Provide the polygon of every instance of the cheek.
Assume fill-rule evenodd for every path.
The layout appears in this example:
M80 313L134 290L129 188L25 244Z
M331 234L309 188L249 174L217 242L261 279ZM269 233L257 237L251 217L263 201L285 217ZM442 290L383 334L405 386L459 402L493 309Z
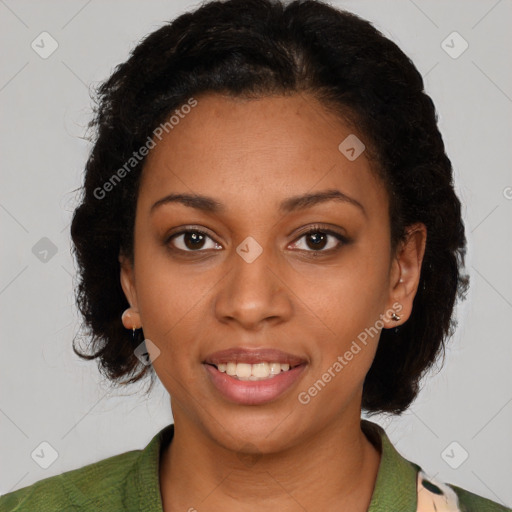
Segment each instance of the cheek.
M344 339L357 335L361 330L374 324L384 310L389 291L389 258L379 257L379 252L385 254L385 251L377 251L371 246L362 243L348 249L340 263L330 267L316 270L314 274L308 272L304 267L301 273L302 280L297 280L295 289L300 289L300 295L311 308L326 325L331 328L333 336Z
M138 304L145 336L158 346L161 355L154 362L155 369L164 383L169 378L159 374L165 371L177 375L183 375L192 370L192 363L198 364L200 340L204 337L201 327L204 316L205 299L211 291L214 279L204 274L195 273L183 266L170 263L170 259L165 256L165 251L140 249L135 259L135 269Z
M196 307L211 285L211 279L206 272L194 270L194 264L172 258L162 243L154 239L148 234L142 233L138 241L135 258L135 269L137 296L143 321L161 334L178 328L180 323L189 316L196 314Z
M325 379L340 383L346 379L345 391L348 393L361 383L370 367L374 357L382 327L381 315L385 313L386 302L388 291L388 278L389 258L378 257L378 252L372 252L370 247L362 246L354 249L352 254L346 256L344 264L330 270L329 273L317 274L315 280L304 281L298 296L307 297L307 304L310 310L314 312L310 332L315 339L315 346L316 363L312 369L315 379L320 379L326 371Z
M319 309L317 328L312 323L312 334L316 339L316 364L313 370L317 373L322 373L331 368L338 375L343 375L357 381L365 375L370 366L374 356L382 326L379 315L385 312L380 310L380 301L376 299L374 294L365 292L358 287L351 288L347 283L339 282L335 288L330 290L328 296L319 297L325 306ZM333 367L341 356L342 369L337 365Z
M298 398L300 402L310 401L319 417L329 417L333 412L341 410L361 389L374 358L380 335L381 325L377 323L380 313L374 295L354 288L352 294L349 283L340 282L329 290L328 296L319 297L325 304L315 325L315 318L309 328L309 332L314 343L310 373L300 390L301 394Z

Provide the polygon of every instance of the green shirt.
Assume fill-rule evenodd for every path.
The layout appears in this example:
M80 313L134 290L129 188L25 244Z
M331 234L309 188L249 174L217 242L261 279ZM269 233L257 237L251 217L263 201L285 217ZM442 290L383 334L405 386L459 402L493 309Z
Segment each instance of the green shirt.
M170 424L157 433L144 449L126 452L74 470L41 480L31 485L0 497L0 512L115 512L126 511L163 512L159 484L159 459L161 450L172 441L175 424ZM436 482L426 476L420 467L402 457L391 443L384 430L375 423L362 419L360 423L365 434L381 453L381 460L374 490L368 512L512 512L512 509L503 506L455 486ZM195 506L192 497L190 506Z

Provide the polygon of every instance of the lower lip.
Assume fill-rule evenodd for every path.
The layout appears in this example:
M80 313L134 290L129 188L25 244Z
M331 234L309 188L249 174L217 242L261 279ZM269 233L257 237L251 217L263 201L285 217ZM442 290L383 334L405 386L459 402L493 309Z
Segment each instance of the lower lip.
M220 372L216 367L209 364L203 364L212 382L218 391L228 400L238 404L249 405L257 405L269 402L276 399L293 385L299 378L305 368L305 363L268 379L256 381L242 381L230 376L224 372Z

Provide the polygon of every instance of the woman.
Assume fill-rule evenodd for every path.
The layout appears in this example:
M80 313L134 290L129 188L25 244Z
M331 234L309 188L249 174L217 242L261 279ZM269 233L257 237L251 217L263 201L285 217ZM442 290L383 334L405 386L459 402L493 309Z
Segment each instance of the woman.
M77 294L79 306L93 337L93 355L113 382L135 382L155 372L171 396L174 422L158 433L143 451L131 451L40 482L0 498L1 511L39 510L250 511L271 509L282 511L500 511L509 509L455 486L431 481L418 465L401 457L379 425L361 418L361 411L402 414L417 396L421 376L434 363L452 329L454 301L463 297L469 283L463 269L466 243L460 209L431 98L424 93L422 77L401 50L364 20L317 1L230 0L208 3L150 34L99 89L99 107L93 125L98 132L86 169L83 200L75 212L71 229L81 279Z

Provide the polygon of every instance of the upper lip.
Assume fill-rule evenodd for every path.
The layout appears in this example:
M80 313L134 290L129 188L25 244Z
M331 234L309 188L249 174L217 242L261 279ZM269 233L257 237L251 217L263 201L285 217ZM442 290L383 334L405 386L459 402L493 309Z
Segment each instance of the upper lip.
M264 362L277 362L281 364L288 364L292 367L305 363L305 359L298 356L275 349L268 348L250 349L239 347L235 347L213 353L207 356L203 362L209 364L217 365L221 363L226 363L231 362L253 364Z

